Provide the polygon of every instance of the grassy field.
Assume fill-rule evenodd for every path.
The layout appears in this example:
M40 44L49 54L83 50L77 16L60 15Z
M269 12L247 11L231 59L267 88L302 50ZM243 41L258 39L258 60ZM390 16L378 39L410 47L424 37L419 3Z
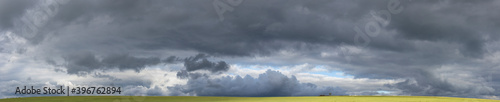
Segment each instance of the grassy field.
M0 102L201 102L264 102L500 102L500 100L475 99L467 98L438 97L414 96L324 96L294 97L203 97L181 96L149 96L145 97L137 96L68 96L70 97L62 96L57 97L34 97L18 98L0 99Z

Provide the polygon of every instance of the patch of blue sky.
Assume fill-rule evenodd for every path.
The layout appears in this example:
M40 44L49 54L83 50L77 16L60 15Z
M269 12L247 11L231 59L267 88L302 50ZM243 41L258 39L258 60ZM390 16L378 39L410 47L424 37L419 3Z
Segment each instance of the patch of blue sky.
M381 90L380 91L376 91L377 93L382 94L390 94L394 92Z
M354 76L343 73L345 72L333 70L329 70L323 65L316 65L315 67L309 70L307 70L300 73L305 73L316 74L328 76L332 77L343 78L353 78ZM248 69L253 70L260 70L264 69L279 70L277 71L284 70L289 70L287 71L291 70L287 68L284 69L285 66L276 66L258 65L244 65L234 64L241 67L240 68ZM227 73L230 75L235 75L232 73Z
M341 78L350 78L354 77L354 76L343 73L345 72L334 70L329 70L323 65L317 65L313 68L315 69L313 69L309 72L307 73L316 74L325 75L327 76Z
M308 73L315 74L325 75L327 76L341 78L350 78L354 77L354 76L343 73L345 72L339 71L324 71L322 72L310 72Z

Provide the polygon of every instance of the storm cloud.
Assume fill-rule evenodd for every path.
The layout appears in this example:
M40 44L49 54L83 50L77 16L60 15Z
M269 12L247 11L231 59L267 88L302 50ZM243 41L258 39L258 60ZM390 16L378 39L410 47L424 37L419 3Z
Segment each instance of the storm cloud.
M225 62L223 61L215 62L211 62L206 58L209 57L204 54L199 54L194 57L190 57L185 59L184 65L187 71L203 70L207 70L211 72L227 71L229 69L229 65Z
M156 65L160 63L160 59L156 57L142 58L133 57L128 55L116 55L106 56L102 58L102 60L98 59L97 56L91 53L83 53L81 54L66 56L64 61L68 64L62 65L67 69L67 73L70 74L87 74L92 71L97 70L101 70L117 68L120 70L133 70L139 72L139 71L147 66Z
M394 95L419 95L491 98L500 96L500 68L497 64L500 60L500 29L500 13L495 12L500 2L492 0L469 1L465 0L375 0L366 1L348 0L317 0L313 1L265 0L245 0L237 5L230 4L232 10L222 13L222 21L215 8L213 0L140 0L124 0L120 1L106 0L74 0L63 2L59 0L36 1L24 0L8 0L0 2L0 59L5 61L0 62L1 73L0 81L6 82L18 79L6 75L16 76L23 71L33 70L35 66L52 71L63 72L69 76L76 75L81 78L87 75L108 80L115 80L125 78L107 73L116 69L123 73L131 70L138 74L145 74L141 71L155 69L162 76L154 76L162 79L177 80L170 83L161 81L154 84L133 84L130 88L170 91L165 93L154 91L144 92L151 95L164 95L168 92L172 95L229 96L274 96L326 94L331 88L320 86L326 84L315 84L300 83L297 77L285 77L290 74L299 74L320 80L330 79L318 76L339 77L328 72L337 72L353 77L353 80L363 79L372 80L401 80L394 83L386 83L371 90L362 91L357 93L373 94L377 91L387 91ZM257 77L243 76L261 69L286 70L283 66L299 65L306 64L317 66L325 66L321 72L308 72L316 67L309 67L295 73L285 73L269 70ZM231 67L233 66L270 66L263 68ZM391 11L392 5L401 8L399 12ZM216 78L221 75L232 75L241 74L230 77ZM184 85L165 86L184 82L188 82ZM362 86L352 86L353 91ZM26 33L26 29L32 29L32 33ZM220 0L224 4L229 3L224 0ZM246 90L254 88L258 90Z
M334 95L347 95L343 89L331 87L319 87L314 84L308 83L301 83L297 80L295 76L288 77L277 71L268 70L264 73L260 74L258 78L254 78L248 75L244 76L245 77L237 76L233 77L227 76L220 78L211 79L207 77L194 77L190 78L186 85L178 85L171 87L167 88L172 91L170 95L181 95L186 94L190 95L207 96L309 96L326 95L330 93Z

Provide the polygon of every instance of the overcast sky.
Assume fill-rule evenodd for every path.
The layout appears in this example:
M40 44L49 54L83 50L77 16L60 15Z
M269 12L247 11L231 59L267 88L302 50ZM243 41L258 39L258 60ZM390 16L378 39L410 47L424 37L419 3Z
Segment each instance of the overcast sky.
M30 96L28 95L14 95L17 86L115 86L124 88L122 95L176 96L314 96L331 93L335 95L401 95L466 97L500 99L500 28L500 1L494 0L327 0L191 0L0 0L0 98Z

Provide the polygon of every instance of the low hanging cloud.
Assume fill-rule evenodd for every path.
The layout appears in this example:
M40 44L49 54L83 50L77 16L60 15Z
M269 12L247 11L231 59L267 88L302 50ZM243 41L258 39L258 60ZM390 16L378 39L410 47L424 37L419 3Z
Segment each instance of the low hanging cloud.
M244 76L245 77L237 76L233 77L227 76L220 78L211 79L208 77L190 77L186 85L178 85L171 87L167 87L171 91L171 95L186 95L209 96L314 96L327 94L331 93L334 95L346 95L346 91L340 88L328 87L319 87L314 84L310 83L302 83L297 80L295 76L288 77L278 71L268 70L264 73L260 74L258 78L254 78L248 75Z
M182 70L180 71L176 74L177 78L182 79L189 79L187 78L192 79L196 79L202 77L207 77L210 75L203 73L198 73L194 72L196 73L191 73L185 70Z
M418 96L445 96L466 97L470 97L479 96L486 95L484 96L490 95L494 95L495 89L492 88L487 86L481 85L467 86L457 82L453 83L445 79L441 79L437 77L433 74L427 71L416 71L418 72L414 72L416 77L400 82L392 84L387 84L384 86L391 88L402 90L404 94L406 94ZM465 86L467 87L462 87Z
M184 79L188 78L192 79L196 79L202 77L207 77L212 74L220 74L220 73L228 71L230 67L225 61L213 62L212 62L207 59L209 56L205 54L201 54L201 53L194 56L192 56L184 59L184 68L186 68L181 70L176 74L177 78ZM204 70L212 72L208 74L206 73L192 72L195 71L198 70Z
M92 53L81 53L77 54L73 54L63 57L65 64L60 65L53 60L47 60L46 62L52 65L57 66L61 66L67 69L66 72L69 74L85 75L95 70L105 70L112 69L116 68L122 71L125 70L133 70L137 72L141 71L143 69L148 66L156 65L164 63L165 64L169 64L178 63L182 61L177 56L171 56L164 59L160 59L159 57L137 57L131 56L127 54L117 54L101 57L98 56ZM184 59L184 65L185 69L179 72L185 71L189 72L199 70L206 70L215 73L225 72L225 71L229 70L229 65L224 61L212 62L207 59L210 56L203 54L197 54L196 56L188 57Z
M103 57L101 61L96 55L95 55L91 53L84 53L80 54L75 54L68 56L64 57L64 60L66 64L62 65L68 70L66 70L68 74L72 74L85 75L95 70L103 70L117 68L120 70L133 70L137 72L138 72L143 69L147 66L156 65L162 63L162 61L157 57L149 57L143 58L139 57L135 57L128 55L124 54L122 55L116 54L118 55L112 55ZM54 62L51 63L54 64Z
M184 65L187 71L205 70L207 70L213 73L218 72L223 72L229 70L229 66L226 62L222 61L216 62L211 62L206 58L210 56L208 56L204 54L199 54L193 57L186 58L184 61Z

